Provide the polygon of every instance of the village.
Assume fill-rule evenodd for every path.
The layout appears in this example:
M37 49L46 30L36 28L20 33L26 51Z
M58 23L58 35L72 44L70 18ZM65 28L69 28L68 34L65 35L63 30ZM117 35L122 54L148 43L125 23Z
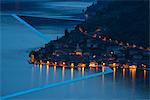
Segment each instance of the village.
M136 69L136 68L140 69L144 69L149 68L149 62L150 52L149 48L145 48L141 46L138 46L134 44L131 44L116 40L111 39L110 37L106 36L102 33L100 28L97 28L93 35L88 35L88 34L82 27L78 26L72 32L68 32L68 30L65 30L65 35L62 37L56 40L50 42L43 47L39 49L32 51L29 56L31 58L29 62L33 64L37 64L41 65L45 64L49 66L55 66L73 68L83 67L88 68L97 68L101 67L108 66L112 68L121 68Z

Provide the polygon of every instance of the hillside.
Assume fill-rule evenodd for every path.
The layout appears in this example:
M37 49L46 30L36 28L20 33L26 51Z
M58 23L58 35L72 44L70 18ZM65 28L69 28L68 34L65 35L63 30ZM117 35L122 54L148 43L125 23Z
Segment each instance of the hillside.
M150 46L149 41L149 2L148 0L140 1L120 1L116 0L118 1L111 1L105 2L99 1L91 6L86 9L88 10L84 13L88 15L87 21L81 24L83 26L84 26L87 31L92 34L95 30L96 27L98 26L102 27L103 31L106 35L111 36L112 38L124 41L128 41L130 43L134 43L138 45L143 45L141 46L149 47Z

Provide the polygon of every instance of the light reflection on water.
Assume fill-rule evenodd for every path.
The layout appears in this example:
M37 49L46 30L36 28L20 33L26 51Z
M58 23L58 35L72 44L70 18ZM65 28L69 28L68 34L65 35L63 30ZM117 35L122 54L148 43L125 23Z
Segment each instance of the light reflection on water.
M49 65L46 65L46 84L48 84L49 74Z
M62 70L62 80L64 80L65 72L65 67L63 67Z
M144 80L146 80L146 74L147 72L144 68Z
M116 77L116 68L113 68L113 81L115 81Z
M54 68L54 76L56 76L56 66L52 67Z
M40 72L39 83L41 86L42 76L42 64L38 65L40 66Z
M75 69L71 68L71 79L73 79L74 75L74 70Z
M132 80L134 81L136 77L136 69L129 69L130 71Z
M123 69L113 68L113 73L102 75L100 77L89 79L91 81L87 83L86 81L81 81L80 87L81 91L83 89L85 89L92 84L91 88L95 91L99 92L100 94L104 94L105 92L111 88L112 95L120 94L123 95L122 93L126 93L134 96L134 95L138 96L141 90L142 91L146 91L145 94L141 94L144 95L146 95L148 90L148 76L149 72L148 70L130 69ZM77 78L77 76L80 77L87 75L87 72L91 74L94 74L89 72L93 72L96 73L98 72L94 69L96 68L87 69L83 68L82 67L77 69L73 68L69 69L70 68L60 67L51 67L43 66L42 69L43 69L42 72L43 76L42 77L44 82L45 80L44 81L45 78L47 82L48 80L47 84L51 84L51 83L63 81ZM75 91L75 88L79 87L73 84L70 84L69 87L70 91ZM35 66L32 74L33 76L31 77L35 77L36 71L36 69L37 69L41 68L38 66L36 67ZM100 68L102 69L99 69L100 72L105 72L104 67ZM45 77L44 75L46 74L46 78L43 77ZM118 92L117 94L118 90L120 91L119 94ZM122 90L117 89L119 88L122 89ZM124 91L128 91L128 93L126 92ZM57 71L57 76L56 74ZM97 86L92 86L95 85ZM35 81L34 83L36 83ZM59 79L61 80L58 80Z
M32 67L31 74L31 87L35 85L34 84L38 83L37 82L37 79L35 78L38 78L39 85L52 83L58 81L63 81L69 79L73 80L75 78L81 77L82 75L82 77L86 75L95 74L93 73L102 72L98 69L95 70L95 68L89 69L84 70L86 69L83 67L75 69L76 68L72 68L68 69L70 68L61 67L53 66L45 65L39 64L41 65L35 65ZM104 71L104 67L102 71L103 73ZM104 78L104 75L103 76Z
M82 76L84 76L84 67L82 67Z
M86 75L97 73L97 71L102 72L106 71L105 70L103 66L102 68L97 70L97 69L94 68L86 69L84 67L76 69L72 68L70 69L63 67L58 67L54 66L54 67L38 65L37 66L33 65L35 66L32 69L32 79L31 86L34 86L36 83L34 78L36 78L37 74L38 74L37 69L39 69L39 79L40 85L47 84L63 81L68 80L74 80L72 79L77 78L82 76L82 77ZM137 92L135 90L139 81L139 79L141 83L139 83L144 85L147 84L148 74L149 72L147 70L131 69L123 69L113 68L113 72L112 74L104 75L104 74L99 77L101 77L100 80L102 89L104 92L103 87L104 86L106 85L105 81L108 81L108 77L109 75L112 80L111 79L109 80L110 82L112 81L112 87L114 92L115 92L117 87L119 86L115 85L119 82L122 82L122 84L123 87L126 87L127 83L128 85L131 89L133 93ZM82 84L82 87L84 87L84 81ZM57 72L57 76L56 74Z
M122 72L123 80L125 77L125 69L123 67Z

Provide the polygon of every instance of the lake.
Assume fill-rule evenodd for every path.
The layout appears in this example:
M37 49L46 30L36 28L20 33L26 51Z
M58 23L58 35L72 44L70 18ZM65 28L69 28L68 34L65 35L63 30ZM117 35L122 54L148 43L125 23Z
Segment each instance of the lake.
M18 92L51 84L68 80L73 80L81 77L86 76L100 72L93 69L92 70L88 69L83 70L57 68L44 66L34 65L29 64L27 60L29 59L28 54L32 49L38 48L43 46L47 42L28 27L27 27L12 16L10 14L16 14L22 16L29 16L23 19L26 21L51 40L55 40L58 35L59 37L63 36L64 29L68 28L70 31L76 24L81 23L80 19L83 20L82 16L76 18L76 15L80 15L83 9L92 3L91 1L87 2L81 1L68 2L64 2L61 0L58 2L54 1L46 1L42 2L39 0L35 3L33 0L32 2L28 1L21 0L22 2L17 3L8 1L4 1L5 6L1 13L1 50L0 48L1 56L0 60L1 62L1 74L2 76L0 81L1 87L1 96L6 96L10 94ZM149 70L139 70L117 69L113 69L113 72L105 75L102 75L72 83L55 87L49 88L34 92L14 97L11 99L46 99L50 100L60 99L64 100L69 99L96 99L100 100L114 99L126 99L130 100L139 99L148 99L149 93ZM29 4L28 9L24 8Z

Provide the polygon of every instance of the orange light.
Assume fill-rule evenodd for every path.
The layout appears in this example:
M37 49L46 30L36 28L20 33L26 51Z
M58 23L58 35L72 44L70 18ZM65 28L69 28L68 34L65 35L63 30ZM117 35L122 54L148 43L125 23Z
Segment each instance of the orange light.
M71 63L70 67L71 65L72 69L74 67L74 63Z
M54 64L55 68L57 66L57 62L55 62Z
M48 60L46 64L49 65L50 63Z
M107 64L103 63L101 64L104 66Z
M80 63L79 62L78 67L86 67L86 64L84 63Z
M75 52L76 55L82 55L82 52Z
M146 78L146 70L144 68L144 81Z
M110 67L116 67L118 65L115 63L111 64L110 63Z
M123 67L123 79L125 76L125 69Z
M129 65L127 64L123 64L123 68L129 68Z
M136 65L132 65L128 67L131 69L136 69L138 67Z
M63 62L63 65L65 65L65 62Z
M82 67L82 76L84 76L84 67Z
M133 69L130 69L132 79L134 80L136 75L136 68L131 68ZM132 64L132 66L133 66L133 65Z
M98 63L95 61L91 61L89 65L89 67L98 67Z
M35 61L34 56L32 53L31 58L31 62L33 63Z
M115 81L116 75L116 68L113 68L113 78Z

